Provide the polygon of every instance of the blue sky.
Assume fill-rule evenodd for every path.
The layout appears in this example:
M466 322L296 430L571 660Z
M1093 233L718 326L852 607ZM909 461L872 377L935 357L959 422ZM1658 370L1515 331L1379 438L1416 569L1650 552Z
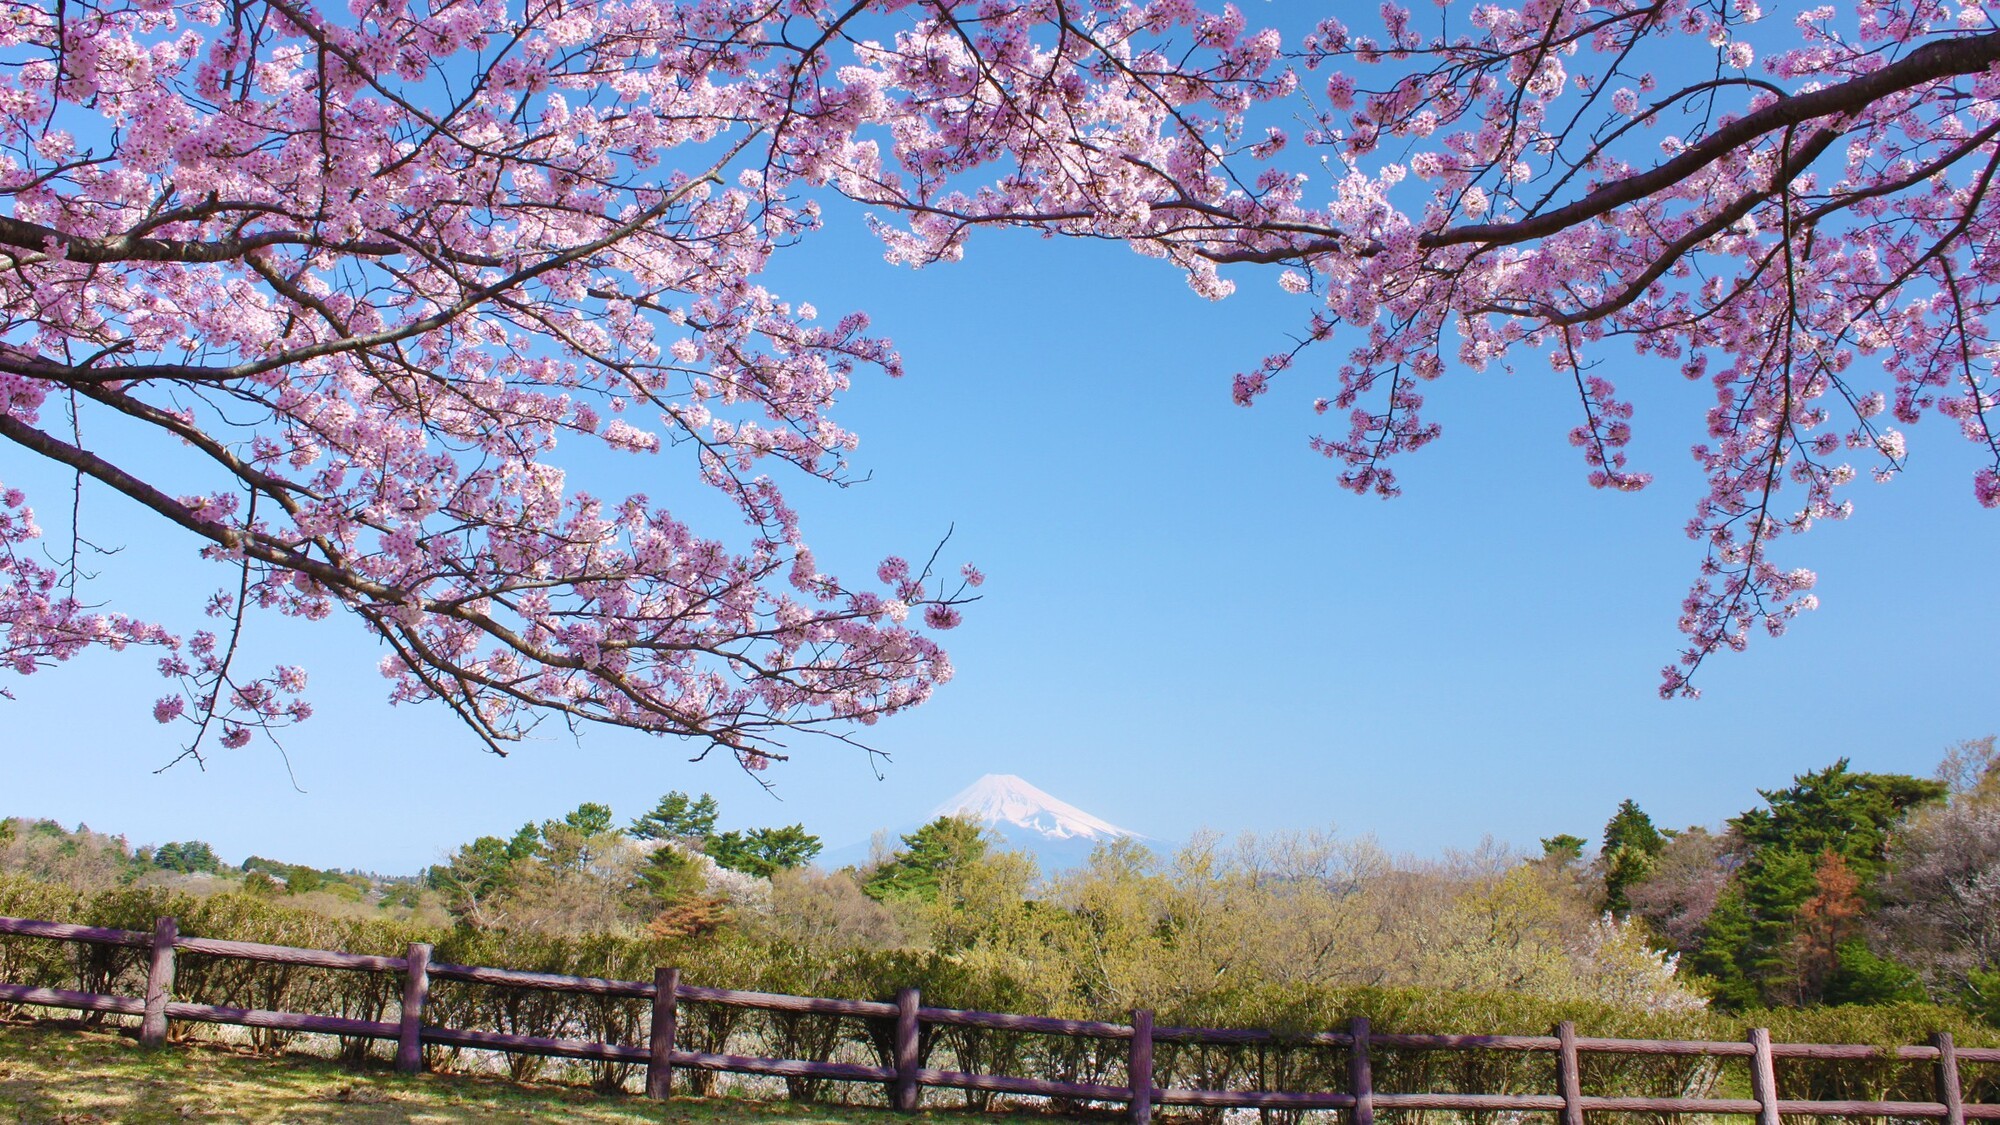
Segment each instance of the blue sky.
M155 775L177 744L147 713L162 687L144 654L98 655L9 684L19 699L0 705L0 812L86 822L142 842L204 837L234 861L253 852L321 865L413 872L461 842L597 799L632 817L668 788L714 791L730 826L800 821L835 847L913 818L984 772L1013 772L1116 823L1171 841L1204 826L1226 832L1332 826L1420 854L1476 844L1485 833L1523 847L1562 830L1590 836L1628 795L1665 824L1717 823L1797 773L1849 755L1860 768L1927 773L1948 743L1996 730L1991 579L2000 521L1970 500L1971 449L1940 426L1918 428L1910 473L1896 484L1856 486L1856 516L1783 546L1787 559L1820 571L1823 605L1780 640L1711 662L1700 702L1660 702L1656 674L1676 650L1675 611L1700 553L1680 532L1699 485L1687 461L1705 391L1614 352L1605 355L1639 403L1634 459L1660 479L1639 496L1591 491L1567 434L1573 393L1523 356L1516 374L1452 372L1429 396L1446 436L1402 466L1408 495L1387 503L1340 492L1331 466L1306 448L1318 358L1248 411L1229 404L1229 376L1276 345L1309 308L1254 271L1230 301L1204 303L1170 270L1118 248L1002 234L975 240L966 262L915 272L888 266L850 215L835 225L792 255L772 284L833 314L864 307L905 353L907 378L864 380L841 415L862 437L854 488L795 487L815 547L830 570L862 574L887 552L918 554L955 526L945 561L975 560L991 577L950 644L959 675L928 705L869 732L890 763L810 740L773 772L776 800L723 761L689 765L686 746L622 732L555 733L495 759L437 710L387 706L374 645L349 623L261 622L260 649L310 666L317 716L285 739L299 793L276 752L261 744ZM198 593L220 582L179 540L98 497L89 514L98 538L127 546L103 565L99 591L188 629ZM674 465L621 458L622 483L666 500L693 487ZM16 454L4 455L4 480L46 482Z
M1779 545L1781 562L1818 570L1823 609L1703 669L1700 702L1660 702L1655 687L1681 641L1672 623L1701 553L1681 532L1702 486L1688 458L1710 391L1618 349L1599 352L1606 373L1637 403L1632 462L1658 479L1637 496L1592 491L1566 433L1577 421L1573 387L1520 352L1514 373L1450 371L1426 396L1445 437L1397 466L1407 494L1391 502L1349 496L1306 439L1340 420L1312 415L1338 353L1312 353L1252 410L1230 405L1230 376L1283 347L1312 305L1278 290L1275 271L1238 271L1239 294L1214 305L1193 295L1176 272L1121 248L994 232L973 239L967 261L918 271L887 266L853 210L832 209L828 229L780 257L770 285L833 318L863 308L904 353L906 379L865 376L836 416L861 436L854 488L793 484L822 567L863 576L890 552L920 558L952 527L943 563L976 562L990 578L948 643L959 674L924 707L866 732L889 762L809 739L769 774L775 797L723 760L690 765L687 745L601 729L574 740L555 726L500 760L438 710L388 706L375 644L349 622L258 621L253 656L306 664L317 716L285 737L291 767L266 743L158 774L182 732L152 722L149 704L165 690L145 653L95 654L33 677L1 680L19 698L0 702L0 815L46 816L128 834L135 843L203 837L233 861L254 853L314 864L412 873L467 840L601 800L629 819L670 788L716 793L726 828L801 821L834 848L912 820L984 772L1012 772L1109 820L1169 842L1204 827L1229 832L1330 826L1418 854L1476 845L1485 834L1524 848L1559 831L1594 837L1621 798L1635 798L1664 825L1717 824L1796 774L1848 755L1862 769L1928 773L1949 743L1999 730L1992 561L2000 555L2000 516L1972 502L1973 447L1935 422L1912 430L1910 471L1892 485L1856 484L1854 518ZM102 562L94 596L185 631L200 627L199 601L228 576L194 559L195 545L99 494L85 516L93 538L125 549ZM594 457L586 471L695 514L718 509L672 460ZM67 483L0 447L0 481L26 486L54 524Z

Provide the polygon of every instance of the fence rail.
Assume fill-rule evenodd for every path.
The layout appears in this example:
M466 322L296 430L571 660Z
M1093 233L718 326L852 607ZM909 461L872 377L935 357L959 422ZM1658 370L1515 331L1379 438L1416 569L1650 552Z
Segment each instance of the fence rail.
M1151 1011L1135 1011L1130 1025L922 1006L916 989L902 989L894 1002L805 997L682 984L676 968L660 968L651 983L432 962L428 944L412 943L403 957L377 956L180 935L173 918L160 918L153 934L0 916L0 935L147 949L149 957L145 996L133 997L0 983L0 1002L140 1016L142 1045L162 1046L171 1019L394 1041L399 1072L418 1073L424 1044L645 1065L648 1096L666 1098L675 1068L885 1085L891 1106L914 1111L923 1087L1128 1104L1134 1125L1147 1125L1156 1106L1346 1111L1352 1125L1373 1125L1376 1110L1527 1111L1553 1114L1559 1125L1583 1125L1590 1111L1755 1116L1759 1125L1779 1125L1782 1115L1940 1119L1948 1125L2000 1118L2000 1105L1962 1101L1959 1062L2000 1063L2000 1048L1959 1048L1942 1032L1929 1045L1774 1044L1765 1029L1755 1029L1747 1042L1580 1038L1566 1021L1550 1036L1374 1033L1365 1017L1351 1020L1347 1029L1291 1036L1261 1030L1153 1027ZM391 1022L172 1001L177 951L278 964L402 975L400 1018ZM421 1017L434 979L651 1001L653 1014L644 1046L425 1025ZM888 1066L688 1051L675 1046L680 1000L783 1012L853 1017L894 1023ZM925 1068L919 1050L923 1024L1126 1041L1128 1085L1095 1084ZM1154 1085L1153 1046L1163 1043L1205 1045L1284 1044L1341 1047L1348 1053L1348 1090L1303 1092L1161 1088ZM1371 1055L1375 1049L1552 1052L1556 1057L1556 1095L1374 1091ZM1737 1057L1750 1060L1752 1098L1593 1096L1582 1095L1580 1056L1586 1054ZM1893 1060L1932 1063L1937 1101L1785 1100L1777 1097L1776 1060Z

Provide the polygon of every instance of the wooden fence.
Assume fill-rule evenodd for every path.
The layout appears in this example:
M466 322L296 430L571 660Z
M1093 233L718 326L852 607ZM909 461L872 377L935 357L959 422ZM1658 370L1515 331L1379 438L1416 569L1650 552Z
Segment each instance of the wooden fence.
M1942 1120L1947 1125L2000 1118L2000 1104L1965 1103L1961 1096L1959 1062L2000 1063L2000 1048L1956 1048L1947 1033L1927 1045L1897 1047L1773 1043L1765 1029L1755 1029L1746 1042L1581 1038L1567 1021L1549 1036L1374 1033L1365 1017L1353 1019L1347 1029L1292 1037L1254 1030L1154 1027L1151 1011L1134 1011L1130 1025L922 1006L917 989L900 990L894 1002L815 998L687 985L674 968L660 968L648 983L433 962L429 944L412 943L403 957L374 956L180 935L174 918L160 918L151 934L0 916L0 934L148 949L146 994L141 998L0 983L0 1001L139 1016L142 1044L162 1045L171 1019L395 1041L397 1070L418 1073L424 1044L644 1065L647 1095L668 1098L674 1068L882 1084L893 1108L914 1111L924 1086L1128 1105L1134 1125L1147 1125L1156 1106L1346 1111L1352 1125L1373 1125L1376 1110L1521 1111L1549 1113L1562 1125L1582 1125L1589 1111L1756 1116L1759 1125L1780 1125L1781 1115ZM179 951L269 963L402 975L400 1019L388 1022L172 1001L175 955ZM635 1045L537 1037L427 1025L421 1022L430 985L436 979L652 1001L649 1041ZM779 1012L863 1018L894 1027L888 1066L694 1052L675 1046L680 999ZM1088 1084L924 1068L919 1054L920 1027L929 1024L1128 1042L1128 1085ZM1291 1092L1157 1088L1153 1080L1153 1045L1161 1043L1222 1045L1309 1044L1344 1049L1348 1059L1346 1092ZM1554 1052L1558 1093L1545 1095L1375 1091L1370 1052L1376 1049ZM1744 1057L1750 1061L1752 1098L1585 1096L1581 1089L1580 1055ZM1774 1067L1777 1060L1913 1060L1932 1063L1937 1101L1780 1100Z

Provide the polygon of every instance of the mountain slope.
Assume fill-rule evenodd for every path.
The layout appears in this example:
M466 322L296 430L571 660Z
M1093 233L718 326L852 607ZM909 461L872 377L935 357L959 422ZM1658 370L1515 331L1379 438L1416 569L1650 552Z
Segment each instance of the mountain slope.
M1034 857L1045 874L1082 864L1095 846L1121 838L1145 841L1147 837L1111 823L1058 798L1013 774L988 774L933 809L921 822L891 829L890 846L922 824L944 816L962 816L982 825L999 838L1001 848L1025 852ZM868 844L854 844L826 853L819 862L825 867L864 863L868 857Z
M994 827L1012 826L1055 840L1076 839L1103 840L1139 836L1058 799L1021 778L1010 774L988 774L933 810L926 819L957 815Z

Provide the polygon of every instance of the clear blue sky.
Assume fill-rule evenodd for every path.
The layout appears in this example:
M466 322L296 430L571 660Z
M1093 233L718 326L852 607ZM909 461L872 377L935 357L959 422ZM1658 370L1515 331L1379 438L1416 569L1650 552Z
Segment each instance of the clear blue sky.
M1429 390L1445 438L1400 466L1408 495L1387 503L1341 493L1332 466L1305 448L1330 354L1309 361L1250 411L1229 404L1229 376L1279 346L1310 306L1277 290L1274 273L1244 272L1239 295L1216 305L1195 298L1172 270L1112 245L1053 243L1022 235L975 238L967 262L915 272L889 267L851 214L835 214L835 226L789 255L773 286L834 316L862 307L904 352L908 378L864 381L839 416L863 437L854 464L873 479L854 488L794 487L823 566L860 575L887 553L920 554L954 524L946 561L975 560L991 578L949 643L959 676L923 708L869 732L892 757L881 780L861 754L810 740L771 774L779 801L723 761L689 765L683 744L595 729L576 742L554 729L499 760L437 710L388 707L373 644L351 623L259 622L262 652L308 664L318 716L286 738L302 794L266 744L155 775L179 737L147 713L163 687L146 654L96 655L7 685L19 699L0 703L0 814L44 816L128 834L135 843L203 837L234 862L254 853L318 865L414 872L461 842L598 800L630 818L670 788L715 792L727 827L800 821L835 847L912 819L983 772L1011 772L1116 823L1171 841L1194 831L1334 827L1418 853L1475 844L1485 833L1525 848L1558 831L1594 836L1619 800L1633 796L1662 824L1717 823L1797 773L1850 755L1859 768L1928 773L1947 743L1999 730L1993 583L2000 519L1971 501L1972 448L1935 423L1913 431L1911 471L1895 484L1855 486L1856 516L1782 545L1785 561L1819 571L1823 604L1782 639L1710 663L1698 703L1658 701L1658 670L1678 649L1673 620L1700 553L1681 531L1699 487L1688 458L1707 391L1617 352L1603 353L1638 403L1634 462L1660 479L1636 497L1591 491L1565 435L1574 422L1573 391L1520 355L1517 374L1455 372ZM100 495L88 508L91 534L127 549L102 565L101 596L192 630L201 596L226 578L193 559L194 546ZM663 461L618 459L625 485L666 501L695 490L687 473ZM0 477L54 509L53 477L0 448Z

